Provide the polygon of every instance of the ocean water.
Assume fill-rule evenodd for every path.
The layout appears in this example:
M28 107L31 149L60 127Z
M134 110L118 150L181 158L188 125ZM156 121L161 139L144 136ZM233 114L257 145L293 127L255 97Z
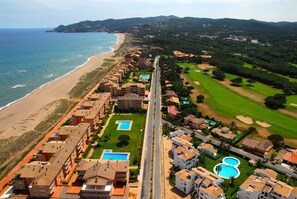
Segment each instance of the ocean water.
M87 61L92 56L113 50L110 47L116 44L118 39L116 35L105 33L47 33L45 29L0 29L0 110L15 101L29 94L36 89L45 84L75 69Z

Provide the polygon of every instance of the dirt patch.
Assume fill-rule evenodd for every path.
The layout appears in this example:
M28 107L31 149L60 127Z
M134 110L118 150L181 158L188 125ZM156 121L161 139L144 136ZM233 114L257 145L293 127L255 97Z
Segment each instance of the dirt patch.
M193 82L197 85L201 85L199 81L195 81Z
M265 122L260 121L256 121L257 124L265 128L267 128L271 126L271 125Z
M297 148L297 139L289 139L285 138L284 140L286 145L294 148Z
M237 115L239 116L236 116L236 118L244 123L249 124L253 124L253 121L251 117L241 115Z
M199 73L200 72L202 71L200 70L195 70L195 72Z
M200 64L198 65L199 67L200 68L204 70L205 69L211 69L216 68L216 67L209 64Z
M297 104L293 103L290 103L291 106L296 106L297 108Z

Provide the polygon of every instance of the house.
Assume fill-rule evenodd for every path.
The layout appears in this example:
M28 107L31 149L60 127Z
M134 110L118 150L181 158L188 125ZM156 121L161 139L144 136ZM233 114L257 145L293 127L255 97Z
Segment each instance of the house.
M221 128L214 128L211 132L216 135L220 137L224 138L228 140L234 140L236 137L237 136L233 134L231 130L230 132L230 129L226 127L222 127L224 128L219 129Z
M82 159L77 168L78 180L82 181L83 185L81 189L81 196L85 198L125 198L129 191L128 185L129 179L129 160L119 161L115 160L115 161L108 160L110 161L94 159Z
M176 51L178 50L174 51L173 50L173 54L175 58L186 58L186 59L196 56L194 54L190 54L184 53L180 51Z
M268 199L272 198L277 199L295 199L297 196L297 188L295 187L290 186L285 183L269 177L262 177L255 175L251 175L240 187L238 193L238 199L255 198Z
M123 96L119 97L118 96L117 102L119 111L120 110L128 110L126 111L135 110L141 110L143 107L143 101L144 97L138 95L138 94L133 93L129 93Z
M198 130L198 129L202 130L200 129L207 129L209 126L205 121L203 118L197 118L197 117L193 115L189 115L185 117L184 118L184 124L185 126L189 126L190 128Z
M166 90L166 93L165 94L167 98L173 97L177 97L177 94L172 90Z
M174 158L174 163L175 167L177 167L181 169L189 169L195 166L198 160L199 154L198 149L197 151L194 147L182 146L178 146L178 147L172 150Z
M198 146L198 150L201 152L203 152L209 156L214 157L216 157L217 153L217 151L213 146L213 145L205 143L201 144L203 145Z
M297 166L297 150L293 150L293 151L288 152L284 155L283 160L284 163L294 166Z
M195 198L207 198L213 199L211 198L217 199L217 198L221 199L225 199L225 195L224 192L219 186L223 181L223 179L219 176L201 167L197 167L199 168L193 168L190 170L183 169L176 173L176 180L175 187L180 190L186 194L192 193L193 191L194 197Z
M273 147L273 146L272 142L268 140L258 141L253 139L247 138L245 138L242 143L242 148L248 151L254 152L257 153L264 155L266 153L270 153L272 151Z
M170 119L174 119L178 113L180 113L177 108L177 107L173 105L171 106L167 106L167 118Z
M188 148L193 146L193 144L187 140L183 139L180 137L173 137L172 140L172 151L179 147L179 146L183 146Z
M185 132L183 130L179 129L177 130L176 130L172 132L170 132L170 138L179 137L182 135L184 135Z
M175 97L171 97L166 101L175 103L179 105L180 101L179 102L179 98Z

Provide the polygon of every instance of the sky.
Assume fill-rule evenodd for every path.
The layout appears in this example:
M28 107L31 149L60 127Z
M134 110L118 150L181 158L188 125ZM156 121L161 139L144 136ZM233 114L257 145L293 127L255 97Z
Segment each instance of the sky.
M181 17L192 16L190 17L223 18L252 19L275 22L280 21L286 21L297 22L297 0L0 0L0 28L52 28L62 24L65 25L85 20L102 20L111 18L115 19L135 17L143 17L165 15L173 15Z

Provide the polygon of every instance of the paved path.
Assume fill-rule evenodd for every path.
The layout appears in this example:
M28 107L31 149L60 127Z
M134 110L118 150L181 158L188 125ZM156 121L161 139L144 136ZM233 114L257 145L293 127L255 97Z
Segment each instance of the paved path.
M293 177L297 179L297 174L292 170L282 166L278 164L273 164L269 161L263 164L265 166L272 169L276 171ZM230 151L234 153L242 156L247 158L256 160L258 159L262 159L264 158L257 155L256 155L235 147L231 146L230 149ZM195 136L203 141L208 140L214 145L220 148L221 142L213 138L209 138L208 136L200 135L202 134L195 133ZM181 129L190 134L191 134L195 131L182 127L175 126L170 123L166 121L163 121L163 123L167 123L168 124L172 127L176 128Z
M29 162L33 157L38 152L40 148L44 143L48 141L48 139L52 137L52 136L57 130L60 127L67 121L69 117L71 117L76 109L80 107L83 102L88 99L91 94L96 90L102 80L105 76L109 75L110 71L98 82L94 88L85 95L85 97L78 102L61 121L57 123L55 127L51 130L49 132L30 152L7 174L0 182L0 191L2 191L2 190L7 183L9 183L10 180L22 166ZM0 195L2 194L1 192Z

